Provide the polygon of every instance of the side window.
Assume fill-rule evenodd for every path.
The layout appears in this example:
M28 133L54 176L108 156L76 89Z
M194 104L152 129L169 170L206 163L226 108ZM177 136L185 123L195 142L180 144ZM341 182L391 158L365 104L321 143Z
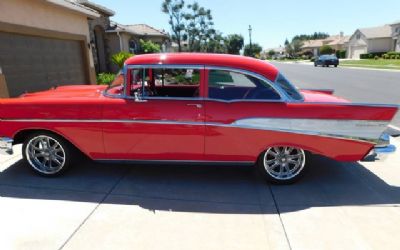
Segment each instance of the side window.
M149 86L150 84L150 96L155 97L177 97L186 98L199 97L200 91L200 69L180 68L155 68L151 69Z
M245 74L222 70L209 70L208 87L208 92L209 98L215 99L230 100L250 99L257 100L279 100L280 98L279 94L267 83L255 77Z

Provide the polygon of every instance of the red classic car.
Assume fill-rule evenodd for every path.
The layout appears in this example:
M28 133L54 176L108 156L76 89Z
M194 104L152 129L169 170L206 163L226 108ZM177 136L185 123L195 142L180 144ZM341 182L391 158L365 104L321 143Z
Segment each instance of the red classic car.
M361 160L372 151L394 151L385 132L387 126L398 110L397 105L375 105L351 103L327 90L298 90L272 65L264 61L241 56L209 54L180 53L176 54L154 54L134 56L126 61L122 72L110 87L85 85L56 87L47 91L23 94L20 98L0 99L0 148L3 153L12 153L12 145L23 143L23 156L29 166L38 173L47 176L59 175L70 166L74 158L72 153L79 151L96 161L110 162L116 161L167 163L245 164L257 166L267 180L276 183L291 183L301 177L306 167L307 159L311 154L319 154L341 161L354 161Z

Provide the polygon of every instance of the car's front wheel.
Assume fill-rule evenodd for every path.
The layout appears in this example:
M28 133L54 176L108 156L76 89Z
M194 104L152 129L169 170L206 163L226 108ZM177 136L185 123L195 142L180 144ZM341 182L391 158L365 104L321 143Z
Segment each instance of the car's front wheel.
M303 176L305 168L306 158L306 154L303 149L294 147L284 146L277 146L268 148L260 157L258 164L258 168L267 181L271 183L278 184L289 184L293 183Z
M23 156L27 163L29 167L37 173L44 176L55 176L60 174L66 170L71 165L72 157L72 149L69 143L64 139L57 135L51 133L45 132L37 132L39 133L34 133L27 137L24 143L22 148Z

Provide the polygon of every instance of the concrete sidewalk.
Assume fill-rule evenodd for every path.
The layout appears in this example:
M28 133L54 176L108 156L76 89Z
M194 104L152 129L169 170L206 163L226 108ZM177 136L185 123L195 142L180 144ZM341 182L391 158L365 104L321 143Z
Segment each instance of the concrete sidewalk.
M249 168L239 167L193 167L102 165L87 161L80 163L63 176L56 178L40 178L23 166L19 155L1 158L0 181L0 249L239 249L399 249L400 226L400 152L378 162L340 163L321 157L313 157L307 176L298 183L290 186L270 186L253 174ZM396 144L400 149L400 140Z

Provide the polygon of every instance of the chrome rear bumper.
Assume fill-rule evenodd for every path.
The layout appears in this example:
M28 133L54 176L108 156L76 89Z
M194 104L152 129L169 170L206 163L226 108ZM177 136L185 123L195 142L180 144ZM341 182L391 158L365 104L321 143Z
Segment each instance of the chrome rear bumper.
M13 139L6 137L0 137L0 154L5 155L9 155L13 154L13 148L12 150L13 143Z
M383 133L377 143L371 151L364 157L363 161L375 161L377 156L381 156L386 154L393 153L396 151L396 146L391 144L390 143L390 135L386 133Z

